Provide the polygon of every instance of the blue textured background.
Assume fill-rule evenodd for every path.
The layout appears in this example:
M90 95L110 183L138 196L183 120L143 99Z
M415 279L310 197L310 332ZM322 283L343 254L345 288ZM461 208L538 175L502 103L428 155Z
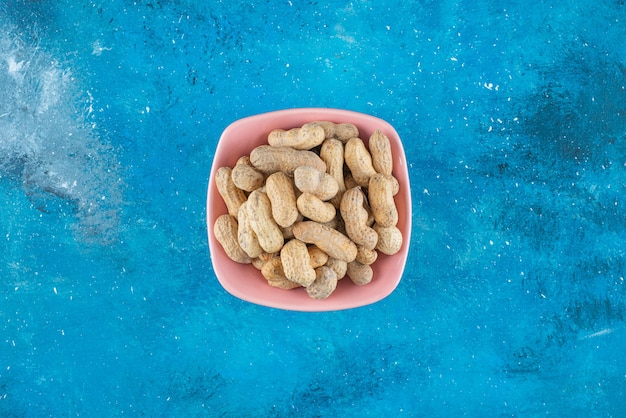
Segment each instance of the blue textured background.
M5 0L0 9L0 114L0 410L1 416L461 416L626 416L626 293L624 256L626 243L626 8L621 1L514 2L482 1L289 1L265 2ZM271 110L306 106L339 107L376 115L393 124L405 143L414 194L413 235L406 273L396 292L377 304L349 311L315 314L274 310L239 301L222 290L213 274L206 242L204 203L209 168L220 132L237 118Z

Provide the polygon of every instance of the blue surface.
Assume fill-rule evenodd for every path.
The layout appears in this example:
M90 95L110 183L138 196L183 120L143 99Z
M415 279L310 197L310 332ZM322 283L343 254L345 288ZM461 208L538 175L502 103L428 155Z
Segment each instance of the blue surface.
M6 0L0 7L0 278L0 416L462 416L626 416L626 293L624 256L626 244L626 10L621 1L518 2L474 1L391 2L341 1L300 2L96 1L91 2ZM355 310L318 314L274 310L239 301L222 290L213 273L206 242L204 199L211 160L221 131L237 118L271 110L305 106L340 107L372 114L393 123L404 141L410 166L414 204L412 245L406 273L396 292L377 304Z

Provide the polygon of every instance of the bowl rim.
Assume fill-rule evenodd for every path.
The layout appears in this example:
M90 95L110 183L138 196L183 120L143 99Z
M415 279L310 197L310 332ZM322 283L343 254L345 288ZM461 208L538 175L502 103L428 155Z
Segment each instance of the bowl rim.
M305 107L270 111L241 118L229 124L222 133L216 146L208 182L206 206L206 225L211 262L216 277L223 288L234 297L258 305L285 310L309 312L335 311L361 307L375 303L387 297L396 289L404 274L410 246L411 236L412 206L410 186L410 180L404 147L401 139L394 127L385 120L369 114L343 109L319 107ZM218 258L224 256L216 253L223 250L213 235L212 221L224 212L215 212L211 203L216 198L222 199L214 185L215 171L223 165L219 159L227 146L224 139L243 125L252 124L263 125L264 122L291 118L301 119L307 122L315 120L330 120L336 122L348 122L359 126L359 122L374 123L389 136L395 149L394 154L394 161L399 161L401 165L394 164L394 176L399 169L406 181L402 188L404 199L403 238L403 244L400 252L391 256L382 256L395 258L399 272L393 280L387 280L385 286L377 293L368 292L360 298L343 298L339 301L331 299L333 295L322 302L310 299L310 304L296 298L292 301L271 301L264 297L244 292L232 285L232 280L227 279L228 275L220 263L214 262ZM288 291L270 287L270 292L292 292L301 290L297 289ZM289 126L279 126L269 123L273 128L289 129ZM237 159L240 155L231 158Z

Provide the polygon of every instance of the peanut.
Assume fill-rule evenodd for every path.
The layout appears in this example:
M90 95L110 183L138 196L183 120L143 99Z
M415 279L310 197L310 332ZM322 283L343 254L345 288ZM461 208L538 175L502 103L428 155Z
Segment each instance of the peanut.
M263 276L267 281L283 277L282 278L286 279L283 269L282 264L280 257L273 257L266 260L263 264L261 269L260 269Z
M312 123L308 123L299 128L295 128L288 130L276 129L270 132L268 136L268 143L272 146L289 146L295 149L302 150L309 150L321 144L325 138L324 128L322 126Z
M261 270L264 264L268 262L270 260L274 258L278 258L278 257L277 253L268 253L264 252L256 258L252 260L252 265L259 270Z
M238 214L238 242L241 248L247 253L250 258L258 258L264 251L260 245L257 237L250 224L247 207L250 202L246 201L240 206Z
M372 158L363 141L359 138L352 138L346 143L345 150L345 161L351 172L352 176L358 185L362 187L368 187L369 179L377 173L372 164Z
M359 136L359 132L357 127L350 123L341 123L337 124L329 121L316 121L309 123L321 126L324 130L325 138L334 138L339 140L345 143L351 138Z
M334 133L334 137L345 143L350 139L354 137L358 137L359 133L358 128L354 125L350 123L340 123L335 125Z
M364 246L369 249L374 249L378 239L377 233L367 225L368 217L368 213L364 206L364 195L359 186L346 191L343 196L341 201L340 210L345 225L346 233L355 244Z
M234 261L239 263L248 264L252 262L251 258L244 251L239 244L237 238L237 230L238 228L237 221L234 216L227 214L223 214L216 219L213 230L215 237L222 247L229 258Z
M266 181L266 193L271 203L272 213L273 217L277 224L286 229L293 224L298 217L298 209L296 203L296 196L291 179L283 172L275 172L268 177Z
M393 196L397 195L399 191L399 183L397 179L392 175L393 176L389 176L389 178L392 183L392 192Z
M346 189L344 181L344 148L342 143L337 139L330 138L323 141L320 151L320 158L326 163L327 169L327 173L334 178L338 186L338 190L336 196L330 200L335 207L339 207L341 197Z
M368 145L372 158L373 168L379 173L391 176L393 168L393 162L391 150L391 145L388 137L379 130L377 130L370 136Z
M254 168L251 163L249 156L242 156L237 162L232 170L231 176L234 184L240 189L244 191L250 192L262 186L265 180L265 176Z
M336 209L331 203L322 201L317 197L309 193L302 193L298 198L296 202L298 210L304 217L317 222L323 223L332 221L336 215Z
M269 199L265 193L255 190L249 195L247 208L250 224L257 236L260 245L266 252L271 253L280 251L284 243L284 239L280 228L274 220L271 211L271 204Z
M357 245L357 255L355 260L362 264L370 265L374 263L378 256L378 252L374 249L370 249L365 247L361 245Z
M299 190L305 193L311 193L323 201L327 201L336 195L340 187L334 177L327 173L319 171L312 167L308 166L302 166L295 169L294 174L294 183Z
M329 257L328 260L325 265L331 268L336 273L338 280L340 280L345 277L347 270L347 262L335 258Z
M218 191L225 203L229 214L237 219L239 208L242 203L246 201L246 197L243 191L234 184L232 178L232 169L229 167L221 167L216 171L215 178L216 184Z
M303 287L299 284L291 281L285 277L277 277L269 280L268 279L268 284L274 287L282 289L289 290L296 288Z
M316 276L315 280L310 286L306 287L306 291L310 297L316 300L323 300L329 297L336 288L337 284L337 276L334 270L326 266L321 266L315 270Z
M348 263L347 270L347 275L352 281L355 285L361 286L370 283L373 277L373 272L372 267L366 264L363 264L357 261L353 261Z
M282 263L285 276L291 281L298 283L303 286L309 286L315 280L316 276L315 270L311 266L310 258L306 244L298 239L292 239L284 245L280 252L280 256Z
M285 277L277 277L267 281L267 284L274 287L281 289L289 290L294 289L298 287L302 287L297 283L292 281Z
M309 254L311 267L315 269L326 264L329 258L328 255L321 250L317 247L313 245L308 246L308 252Z
M356 257L357 250L356 246L348 237L337 231L319 223L312 221L304 221L295 224L293 230L294 236L298 239L306 243L315 245L331 257L339 259L348 262L353 261Z
M289 175L293 175L293 173L297 167L305 165L311 166L323 172L326 172L326 165L317 154L311 151L303 150L296 150L290 147L276 147L268 145L261 145L252 150L250 154L250 161L256 169L265 174L270 174L278 171L282 171Z
M263 276L271 286L287 290L299 287L301 287L301 285L297 283L290 281L285 275L280 257L274 257L262 265L261 272Z
M384 227L388 227L395 226L398 221L398 214L393 195L394 187L392 177L382 174L376 174L370 178L368 193L370 207L376 223Z
M382 253L387 255L391 255L395 254L400 251L403 243L403 239L401 231L395 226L385 227L376 224L372 227L377 233L379 237L376 249Z

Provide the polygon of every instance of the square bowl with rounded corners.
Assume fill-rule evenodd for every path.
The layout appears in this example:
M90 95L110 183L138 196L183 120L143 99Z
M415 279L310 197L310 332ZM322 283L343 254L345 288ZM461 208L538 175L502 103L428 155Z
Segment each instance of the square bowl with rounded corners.
M411 234L411 195L406 157L399 135L391 125L380 118L352 111L326 108L296 108L275 111L243 118L232 123L223 132L217 146L210 174L207 198L207 223L209 248L215 274L223 288L234 296L243 300L268 307L299 311L329 311L356 308L377 302L391 294L400 282L407 260ZM403 243L401 249L396 255L388 256L380 253L376 262L372 265L374 276L369 285L357 286L347 277L339 281L336 290L325 300L312 300L303 288L286 290L270 286L258 270L252 264L239 264L228 258L213 233L215 218L228 212L214 182L216 170L222 166L233 167L241 156L250 154L252 149L266 143L269 132L274 129L291 129L316 120L331 121L335 123L349 122L357 126L362 140L367 144L370 136L376 129L380 129L390 139L393 158L393 173L400 185L399 193L395 197L399 218L397 226L403 234Z

